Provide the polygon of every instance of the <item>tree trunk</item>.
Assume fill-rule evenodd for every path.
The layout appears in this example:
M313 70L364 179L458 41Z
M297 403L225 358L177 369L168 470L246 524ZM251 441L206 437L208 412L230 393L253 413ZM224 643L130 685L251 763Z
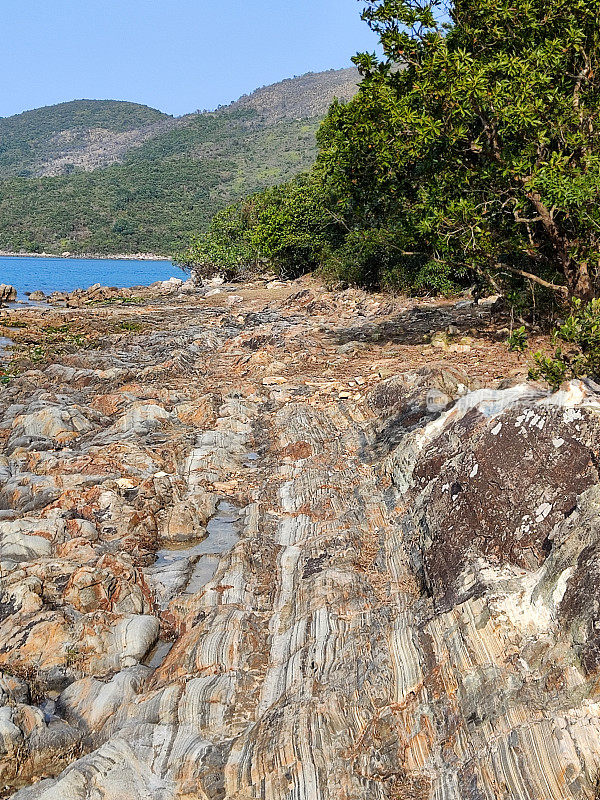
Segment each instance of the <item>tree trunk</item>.
M587 302L594 298L594 292L589 272L587 262L577 263L571 260L569 265L564 265L564 270L569 290L570 295Z
M579 262L573 259L569 251L569 242L560 232L551 212L543 202L538 192L533 191L526 193L536 210L553 247L565 277L570 296L586 301L592 300L594 293L587 262Z

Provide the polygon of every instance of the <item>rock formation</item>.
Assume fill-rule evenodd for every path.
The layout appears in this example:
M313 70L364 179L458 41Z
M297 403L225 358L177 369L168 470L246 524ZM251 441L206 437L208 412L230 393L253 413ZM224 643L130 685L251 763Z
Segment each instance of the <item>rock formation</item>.
M184 282L181 278L172 277L164 281L157 281L148 287L142 286L130 288L107 287L98 283L85 289L76 289L70 292L55 291L47 297L42 291L35 291L28 296L31 301L45 300L54 305L63 305L73 308L96 303L125 301L130 302L139 302L144 299L161 296L167 294L195 291L194 281L190 279Z
M17 291L13 286L1 283L0 286L0 306L2 306L9 302L14 302L17 298Z
M591 800L597 796L600 761L599 483L600 397L594 384L579 382L554 395L519 380L524 366L494 338L490 309L453 303L426 304L277 284L270 287L221 287L220 294L158 298L138 306L19 310L29 329L69 320L96 327L136 319L142 330L106 333L93 349L72 349L23 371L2 390L0 521L0 783L14 800L462 800ZM438 350L424 341L450 329L447 346Z

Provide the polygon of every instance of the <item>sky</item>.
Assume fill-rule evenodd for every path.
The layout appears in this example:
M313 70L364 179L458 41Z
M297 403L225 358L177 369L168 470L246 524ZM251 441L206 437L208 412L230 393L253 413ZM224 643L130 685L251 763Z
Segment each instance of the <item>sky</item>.
M157 0L0 0L2 39L0 49L0 117L42 106L75 99L107 99L128 100L149 105L175 116L228 103L258 87L307 72L350 66L350 57L360 50L376 50L376 38L360 18L361 4L353 0Z

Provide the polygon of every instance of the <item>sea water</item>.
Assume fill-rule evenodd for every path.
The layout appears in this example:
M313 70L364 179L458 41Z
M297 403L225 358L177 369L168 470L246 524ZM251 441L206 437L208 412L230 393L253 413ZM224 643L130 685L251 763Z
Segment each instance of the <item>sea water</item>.
M86 288L94 284L99 283L104 286L129 287L137 285L147 285L155 281L168 279L172 277L186 278L185 272L168 261L109 259L92 259L37 257L0 257L0 283L12 285L17 289L19 300L27 300L25 293L40 290L47 294L56 291L68 292L80 288Z

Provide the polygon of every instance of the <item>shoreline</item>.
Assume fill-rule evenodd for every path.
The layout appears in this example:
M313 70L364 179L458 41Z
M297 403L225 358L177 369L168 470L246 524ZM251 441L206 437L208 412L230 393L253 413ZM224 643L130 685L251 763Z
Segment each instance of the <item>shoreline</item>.
M5 258L47 258L78 260L118 260L141 261L163 261L172 262L172 259L166 256L162 256L144 253L130 254L112 254L108 255L94 254L75 254L69 253L68 255L62 254L38 253L4 251L0 251L0 257Z

